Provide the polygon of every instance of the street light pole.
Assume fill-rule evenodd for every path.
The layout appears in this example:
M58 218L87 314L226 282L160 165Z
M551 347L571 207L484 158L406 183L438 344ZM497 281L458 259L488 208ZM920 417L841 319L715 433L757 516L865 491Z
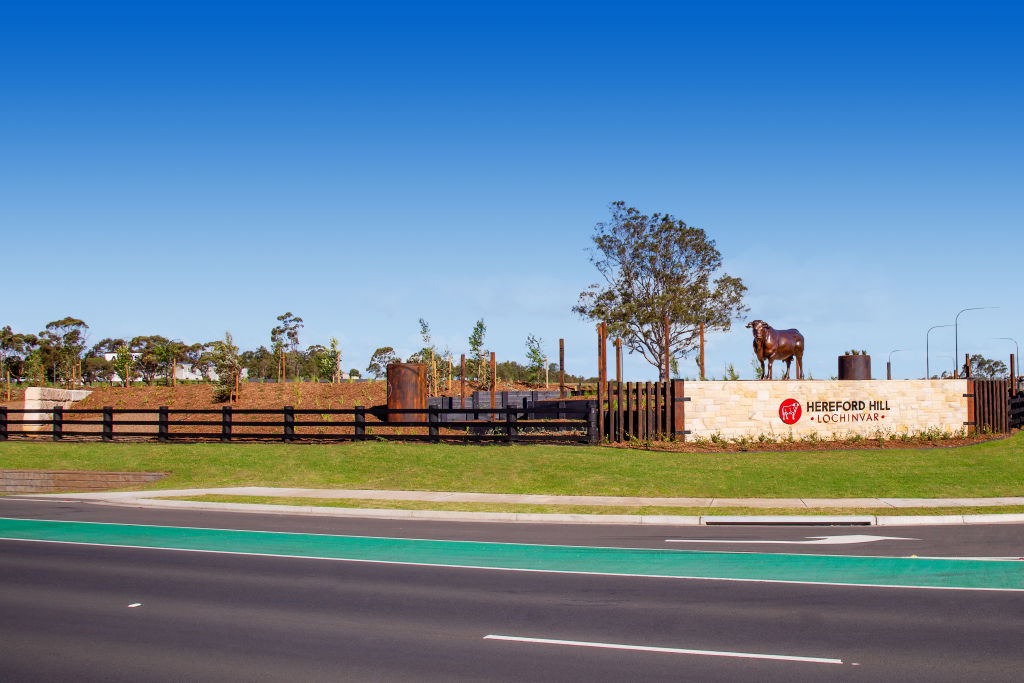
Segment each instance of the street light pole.
M1001 337L993 339L1014 341L1015 344L1016 354L1012 360L1016 360L1016 368L1013 367L1015 363L1011 362L1011 374L1010 381L1011 389L1016 396L1017 383L1016 376L1019 370L1015 369L1020 367L1021 360L1019 352L1019 346L1015 339L1007 337Z
M957 366L959 356L958 353L958 317L964 312L971 310L993 309L998 307L990 306L986 306L984 307L972 307L963 309L956 314L954 326L955 330L955 341L954 364L954 378L958 377Z
M933 329L952 326L947 324L945 325L937 325L929 328L926 334L926 379L930 379L929 351L929 337L930 333ZM954 364L955 366L955 359Z
M891 373L891 361L893 353L904 351L904 349L895 349L890 352L888 357L887 366L887 380L892 380Z

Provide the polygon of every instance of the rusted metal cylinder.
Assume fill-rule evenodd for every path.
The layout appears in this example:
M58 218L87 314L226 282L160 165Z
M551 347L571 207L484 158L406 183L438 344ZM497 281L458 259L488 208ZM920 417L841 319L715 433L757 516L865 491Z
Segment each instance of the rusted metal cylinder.
M418 363L395 363L387 366L387 405L389 409L427 409L427 365ZM387 422L418 421L427 421L426 412L422 414L388 414Z
M844 355L838 357L838 380L871 380L871 359L870 355Z

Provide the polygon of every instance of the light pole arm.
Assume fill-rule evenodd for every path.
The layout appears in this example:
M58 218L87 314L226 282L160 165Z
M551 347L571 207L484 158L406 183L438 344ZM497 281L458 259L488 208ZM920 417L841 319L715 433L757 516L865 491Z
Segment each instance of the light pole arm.
M985 306L981 307L971 307L960 310L956 315L954 324L955 334L954 369L955 373L954 377L958 377L959 373L956 372L959 354L958 349L958 319L963 312L974 310L993 309L998 307L990 306Z

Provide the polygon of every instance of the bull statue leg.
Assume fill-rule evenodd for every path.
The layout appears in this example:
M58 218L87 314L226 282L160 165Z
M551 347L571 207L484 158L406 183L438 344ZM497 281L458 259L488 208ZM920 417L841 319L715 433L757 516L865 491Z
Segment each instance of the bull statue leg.
M802 350L798 350L796 356L796 360L797 368L796 366L797 378L799 380L804 380L804 375L802 363Z
M790 374L791 366L793 358L791 355L790 357L786 359L786 368L785 373L783 377L784 380L790 380Z
M762 374L762 378L770 380L772 379L773 358L767 358L767 375Z

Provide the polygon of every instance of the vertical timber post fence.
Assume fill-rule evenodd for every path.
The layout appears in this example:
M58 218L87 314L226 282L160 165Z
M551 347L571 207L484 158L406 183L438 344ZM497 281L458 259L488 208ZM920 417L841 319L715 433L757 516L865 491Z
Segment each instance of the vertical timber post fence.
M491 352L490 365L491 374L490 393L490 407L493 411L496 407L496 363L495 352ZM494 420L496 415L492 412L490 415L490 420Z
M591 445L598 445L600 442L600 432L598 428L598 416L601 411L596 403L587 401L588 411L587 415L588 427L588 443Z
M685 384L684 380L673 380L671 383L672 395L672 437L685 442L685 411L684 402L686 401L685 392Z
M598 384L597 388L598 436L599 441L603 440L605 431L605 409L604 405L606 390L604 372L604 346L603 327L604 323L597 324L598 352Z

